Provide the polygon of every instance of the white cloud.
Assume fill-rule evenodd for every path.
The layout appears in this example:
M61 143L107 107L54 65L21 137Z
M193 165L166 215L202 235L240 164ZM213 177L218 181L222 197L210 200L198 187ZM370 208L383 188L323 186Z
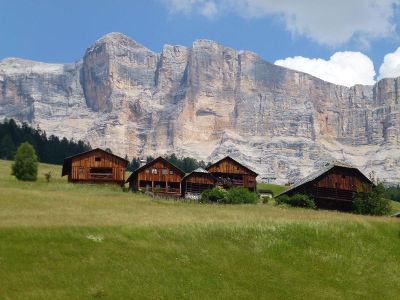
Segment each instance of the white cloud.
M394 6L400 4L400 0L301 0L217 0L161 0L174 12L182 12L186 14L197 13L207 16L213 16L230 11L247 18L257 18L273 16L278 17L284 24L287 30L293 34L307 37L318 43L336 47L353 39L367 47L370 40L376 38L389 37L395 34L394 11Z
M209 18L214 17L218 12L218 8L215 1L209 0L162 0L171 12L176 13L182 13L186 15L193 13L197 13Z
M217 7L215 3L211 1L207 1L201 8L201 14L205 16L210 18L214 17L217 13L218 11Z
M307 73L326 81L350 87L356 84L372 85L374 82L375 72L373 63L369 57L359 52L337 52L331 56L329 60L319 59L313 59L297 56L275 61L275 64L281 66Z
M395 51L393 52L388 54L384 56L384 61L380 67L379 72L379 79L386 78L390 78L399 77L400 75L400 47Z

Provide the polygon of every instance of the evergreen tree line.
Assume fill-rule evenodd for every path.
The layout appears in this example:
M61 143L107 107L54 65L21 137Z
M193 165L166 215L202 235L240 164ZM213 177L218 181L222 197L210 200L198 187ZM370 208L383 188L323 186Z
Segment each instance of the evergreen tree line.
M399 202L400 202L400 185L395 186L387 187L385 191L385 197L392 200Z
M53 135L47 137L46 132L41 130L40 128L35 129L24 123L20 126L12 119L1 122L0 125L0 159L13 160L17 150L20 144L27 142L33 146L35 150L40 162L55 164L62 164L65 157L71 156L91 149L89 144L79 140L80 141L69 140L65 137L61 139Z
M202 168L206 168L207 166L211 165L211 163L207 163L202 160L199 161L193 158L189 157L178 157L174 154L171 154L164 157L164 158L171 163L179 168L186 173L189 173L196 169L200 167ZM140 167L140 158L134 157L130 162L127 168L128 171L133 171ZM146 164L154 159L152 156L147 156L146 159ZM126 158L128 161L127 157Z

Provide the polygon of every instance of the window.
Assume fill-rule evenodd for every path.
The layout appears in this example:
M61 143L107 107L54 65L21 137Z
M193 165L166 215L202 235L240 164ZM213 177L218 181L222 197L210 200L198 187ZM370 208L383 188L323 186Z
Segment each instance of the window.
M90 168L90 173L93 174L112 174L112 168Z
M101 157L95 157L95 161L99 162L100 160L101 162Z
M162 175L167 175L168 173L168 169L162 169Z
M79 173L80 175L84 174L84 167L80 167L79 169Z
M145 173L150 173L150 171L151 170L147 169L146 168Z
M173 170L170 170L169 173L171 175L175 174L174 173Z
M157 169L153 168L152 170L152 174L157 174Z

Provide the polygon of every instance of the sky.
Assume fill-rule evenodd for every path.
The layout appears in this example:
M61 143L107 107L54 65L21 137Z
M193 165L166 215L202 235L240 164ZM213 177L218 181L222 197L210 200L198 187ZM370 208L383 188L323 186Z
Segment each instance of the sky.
M271 63L306 72L333 83L349 86L356 84L373 84L381 78L400 76L400 0L219 0L30 0L0 0L0 61L10 56L52 63L64 63L77 61L82 58L86 49L102 36L110 32L121 32L139 43L156 52L160 52L164 44L191 46L195 39L211 39L225 46L240 50L251 50Z

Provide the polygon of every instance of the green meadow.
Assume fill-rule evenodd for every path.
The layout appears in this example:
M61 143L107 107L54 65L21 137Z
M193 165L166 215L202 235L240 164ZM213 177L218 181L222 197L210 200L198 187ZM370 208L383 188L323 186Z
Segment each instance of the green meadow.
M11 161L0 161L0 299L390 299L398 299L400 292L400 220L389 217L370 217L327 211L319 211L276 206L272 203L252 205L215 205L153 199L144 195L121 191L119 187L72 184L60 177L61 167L41 164L37 183L19 182L10 175ZM49 171L53 174L50 183L45 182L44 173ZM279 186L262 186L277 191ZM400 210L399 203L393 203L395 209Z

